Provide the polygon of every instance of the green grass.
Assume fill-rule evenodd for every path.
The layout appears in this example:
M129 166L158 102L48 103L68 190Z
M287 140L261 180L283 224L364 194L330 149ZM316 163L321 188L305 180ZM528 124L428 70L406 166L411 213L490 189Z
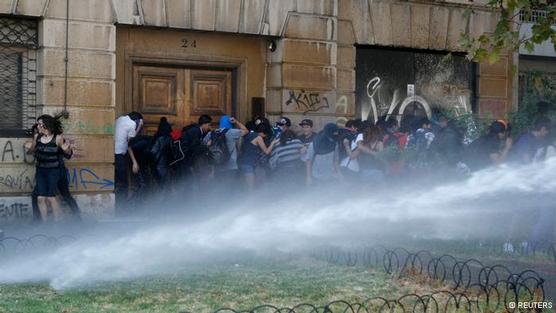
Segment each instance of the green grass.
M250 264L240 264L197 266L188 268L171 275L159 275L123 282L104 283L59 292L50 288L47 283L0 285L0 312L19 313L72 312L87 313L111 312L115 313L166 312L210 312L222 307L228 307L245 310L261 304L270 304L282 307L305 303L323 305L333 300L342 299L351 302L360 302L371 296L383 296L387 298L396 298L404 294L413 292L426 293L431 291L421 286L407 282L396 282L383 272L353 267L335 266L313 260L304 259L277 263L273 262L258 262Z

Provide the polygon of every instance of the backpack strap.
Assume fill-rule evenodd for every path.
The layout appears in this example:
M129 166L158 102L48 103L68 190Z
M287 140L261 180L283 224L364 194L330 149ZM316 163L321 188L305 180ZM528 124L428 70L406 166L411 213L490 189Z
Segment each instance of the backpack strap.
M185 155L182 148L181 144L181 140L176 140L171 144L176 145L177 145L178 149L178 150L180 154L179 158L176 159L169 163L171 164L168 165L172 166L177 163L185 159Z

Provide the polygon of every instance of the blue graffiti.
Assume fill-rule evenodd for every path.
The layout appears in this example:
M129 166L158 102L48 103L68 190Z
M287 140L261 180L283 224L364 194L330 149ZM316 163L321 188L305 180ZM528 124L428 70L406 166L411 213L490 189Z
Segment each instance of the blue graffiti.
M88 168L73 168L71 171L67 168L67 174L68 184L74 187L75 190L81 189L86 190L93 185L99 186L100 189L114 189L114 181L105 178L101 178L92 170Z

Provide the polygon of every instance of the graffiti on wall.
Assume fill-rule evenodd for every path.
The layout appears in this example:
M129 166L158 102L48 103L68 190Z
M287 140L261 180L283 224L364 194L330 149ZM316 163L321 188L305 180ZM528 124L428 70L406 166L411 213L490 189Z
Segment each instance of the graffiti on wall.
M114 188L114 181L112 180L100 177L93 169L87 168L70 168L72 169L67 169L69 186L75 190L82 190L84 191L92 189L101 190L110 190Z
M0 223L15 220L28 220L32 218L32 208L30 203L15 202L11 203L6 203L6 201L2 201L0 204Z
M408 105L415 103L419 104L425 112L426 116L430 118L432 113L429 103L422 97L418 95L408 95L405 99L401 100L400 93L398 89L394 91L394 93L391 98L392 99L389 105L386 103L382 103L377 100L375 96L380 89L382 84L380 77L373 77L367 84L367 96L370 100L370 105L369 105L362 109L362 115L368 118L371 116L375 124L377 122L380 116L386 115L386 120L393 116L399 117L403 115ZM396 108L399 111L395 112Z
M32 218L32 207L29 199L23 199L18 197L13 199L9 198L4 199L0 199L0 223L16 220L28 220Z
M24 146L25 142L29 140L20 138L18 139L10 139L0 139L0 143L1 153L0 163L18 163L23 162L28 164L32 164L34 162L34 158L33 154L28 154Z
M427 52L372 48L358 48L356 62L356 100L360 105L361 118L376 120L383 116L392 116L399 117L404 114L430 116L435 109L446 109L453 110L456 114L470 111L474 84L473 65L462 56L448 55Z
M7 170L0 174L0 191L5 190L9 192L26 192L32 190L34 187L34 171L27 168L22 169L18 169L12 172L7 171Z
M114 180L105 177L93 169L88 167L71 167L67 169L67 177L70 188L75 191L108 190L112 190L114 187ZM27 167L23 168L15 168L10 170L8 169L0 174L0 192L17 193L31 192L33 190L35 183L35 173L33 168Z
M327 96L323 96L318 92L309 92L302 89L298 91L294 90L290 90L288 93L289 97L285 103L286 107L293 107L296 112L304 113L312 112L316 112L321 110L330 108L329 100Z

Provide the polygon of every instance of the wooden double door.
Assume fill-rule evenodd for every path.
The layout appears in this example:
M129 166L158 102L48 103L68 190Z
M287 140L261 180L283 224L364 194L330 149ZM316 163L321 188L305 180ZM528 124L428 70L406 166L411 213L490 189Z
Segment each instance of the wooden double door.
M155 133L161 117L165 116L173 126L175 130L191 123L196 123L200 115L208 113L216 122L219 116L226 114L232 114L232 71L227 69L199 68L191 68L135 64L133 68L133 99L132 104L133 110L142 113L145 119L145 130L151 135Z

